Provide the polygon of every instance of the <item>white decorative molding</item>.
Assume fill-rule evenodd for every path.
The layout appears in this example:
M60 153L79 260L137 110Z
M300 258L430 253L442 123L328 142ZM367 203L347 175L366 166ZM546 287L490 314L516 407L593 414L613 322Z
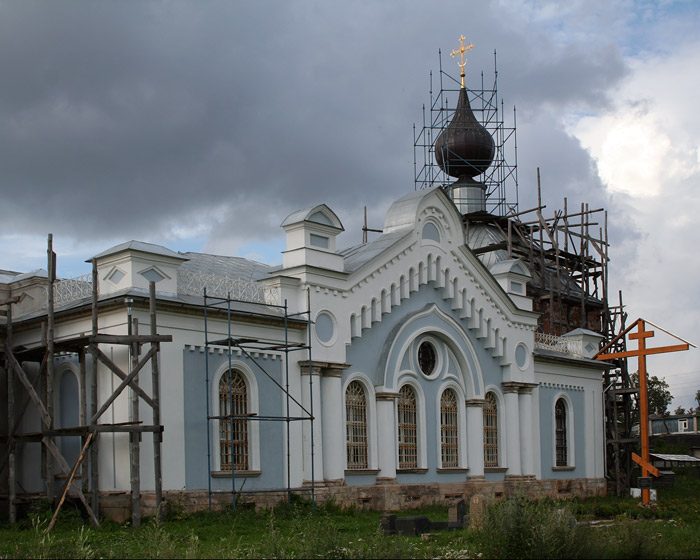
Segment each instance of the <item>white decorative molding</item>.
M579 358L583 358L584 356L582 345L580 340L572 340L567 337L562 337L554 335L535 332L535 349L546 350L567 354Z
M54 283L54 306L63 305L92 296L93 286L92 277L92 273L88 273L83 275L68 279L59 280Z
M541 387L551 389L566 390L583 391L586 389L582 386L569 384L565 384L548 382L540 382L539 385Z

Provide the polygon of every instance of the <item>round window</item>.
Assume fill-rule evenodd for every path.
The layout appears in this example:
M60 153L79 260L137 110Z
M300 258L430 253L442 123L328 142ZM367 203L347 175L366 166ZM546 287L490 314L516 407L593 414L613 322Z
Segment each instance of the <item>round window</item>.
M422 373L429 376L434 372L436 365L436 354L435 347L429 342L425 341L420 344L418 351L418 361L419 367Z

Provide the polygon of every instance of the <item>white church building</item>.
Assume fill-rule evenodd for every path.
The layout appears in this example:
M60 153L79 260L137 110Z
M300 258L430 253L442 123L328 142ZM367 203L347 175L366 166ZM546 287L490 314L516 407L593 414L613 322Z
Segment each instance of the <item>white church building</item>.
M189 508L226 504L233 499L267 504L283 498L290 489L319 499L389 511L477 494L502 495L519 486L548 496L604 494L603 363L592 360L603 337L587 329L575 329L548 347L537 342L538 316L526 288L532 276L525 262L501 252L477 254L474 249L488 236L487 225L466 227L465 212L443 188L413 191L394 202L387 212L381 233L369 242L340 251L335 239L344 229L340 218L325 203L293 213L281 222L287 239L281 266L269 266L237 257L176 251L140 241L125 242L95 256L98 300L94 316L90 280L54 282L53 361L50 384L42 374L35 382L37 395L52 395L45 405L64 463L45 451L47 431L36 405L19 410L28 388L14 377L12 414L1 421L3 435L15 426L11 465L0 474L0 492L16 500L19 494L45 493L51 476L57 494L89 433L95 432L95 454L86 453L75 478L86 494L98 487L100 513L123 519L130 514L134 438L138 449L139 491L149 512L159 476L165 500L178 495ZM46 272L19 273L0 270L0 300L12 301L10 345L3 347L30 373L38 371L47 336ZM95 319L102 337L92 341L124 373L146 355L146 343L132 351L106 337L134 333L134 318L139 332L169 338L159 346L159 419L141 399L140 415L134 416L135 397L125 390L111 400L122 381L109 366L76 348L90 337ZM482 210L483 187L471 179L481 168L466 171L453 159L451 171L471 202L469 211ZM158 449L162 471L159 475L149 433L120 432L114 426L162 425ZM144 394L154 396L150 371L144 367L139 375ZM446 152L459 152L458 137L442 139ZM149 282L155 282L156 316L149 310ZM0 317L0 337L7 339L8 317ZM13 368L7 358L1 362L4 379ZM7 455L9 438L3 439L0 455ZM87 288L61 295L70 285ZM91 421L96 409L104 409L97 420ZM3 403L9 399L3 378Z

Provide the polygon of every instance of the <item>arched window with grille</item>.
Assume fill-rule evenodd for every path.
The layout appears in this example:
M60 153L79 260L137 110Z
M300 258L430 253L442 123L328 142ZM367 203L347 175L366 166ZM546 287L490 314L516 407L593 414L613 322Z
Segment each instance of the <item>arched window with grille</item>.
M555 436L556 458L556 466L561 467L568 466L568 450L567 427L567 413L566 404L563 398L559 398L555 405Z
M485 404L483 410L483 420L484 462L485 467L499 467L498 438L498 407L496 397L492 392L488 392L485 396Z
M232 471L232 466L235 471L249 470L248 422L245 417L248 411L248 392L244 376L239 371L229 370L222 375L219 382L219 434L220 456L220 470L225 471Z
M418 444L417 421L417 399L415 391L410 385L404 385L400 390L400 395L398 401L398 437L399 469L410 469L418 467Z
M359 381L352 381L347 387L345 395L346 419L346 437L347 469L364 469L368 468L368 438L367 415L367 402L365 389Z
M441 446L441 464L443 468L459 467L458 440L458 413L457 396L453 389L448 388L443 391L440 401Z

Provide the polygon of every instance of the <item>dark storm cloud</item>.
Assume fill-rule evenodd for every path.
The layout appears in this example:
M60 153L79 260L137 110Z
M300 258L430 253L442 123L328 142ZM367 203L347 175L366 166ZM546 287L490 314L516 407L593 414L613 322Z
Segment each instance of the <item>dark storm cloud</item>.
M607 102L603 92L625 72L614 45L555 44L544 31L527 29L517 15L482 3L252 2L0 2L0 164L8 230L37 233L45 230L72 237L148 239L168 237L166 231L209 223L216 235L252 236L280 235L277 226L291 210L323 202L348 212L353 226L359 224L362 205L367 205L375 225L383 219L383 205L413 188L412 122L421 121L420 105L429 102L428 71L437 72L437 49L443 48L443 65L458 72L446 52L458 46L456 39L462 32L479 47L470 52L470 79L484 69L488 82L493 66L493 49L499 49L500 96L518 106L526 134L519 137L529 175L538 164L557 186L556 204L568 193L580 198L603 189L592 179L590 159L578 144L567 138L553 113L575 105L594 106Z

